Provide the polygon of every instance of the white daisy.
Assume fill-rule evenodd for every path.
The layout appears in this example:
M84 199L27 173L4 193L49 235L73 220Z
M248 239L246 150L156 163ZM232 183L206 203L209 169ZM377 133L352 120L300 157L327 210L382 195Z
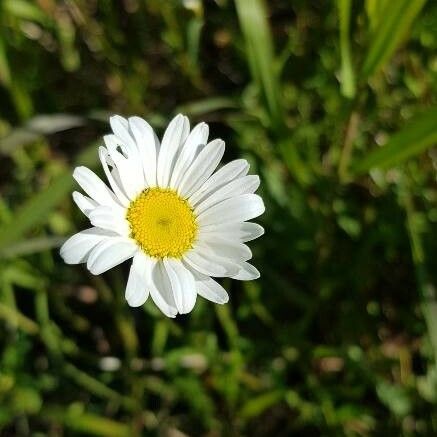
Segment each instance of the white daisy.
M154 302L164 314L170 317L190 312L195 304L197 294L213 302L221 304L228 302L228 293L213 277L229 277L241 280L249 280L259 278L258 270L247 262L253 255L245 243L262 235L264 231L260 225L246 221L261 215L265 209L262 199L254 193L259 185L259 176L248 175L249 163L243 159L232 161L216 171L225 150L224 142L218 138L208 143L208 124L200 123L190 130L188 117L177 115L170 123L165 132L161 144L150 125L139 117L124 118L119 116L111 116L110 123L113 133L104 137L105 147L99 147L99 156L111 189L93 172L85 167L77 167L72 175L88 196L74 191L73 198L79 208L89 219L93 227L76 234L66 241L59 252L67 264L86 263L90 272L98 275L133 257L125 294L128 304L134 307L143 305L150 294Z

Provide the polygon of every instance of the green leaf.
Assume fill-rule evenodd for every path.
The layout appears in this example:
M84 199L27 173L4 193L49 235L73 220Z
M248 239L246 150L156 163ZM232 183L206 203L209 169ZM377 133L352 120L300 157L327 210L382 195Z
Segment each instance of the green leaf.
M382 68L403 41L407 34L414 20L420 12L425 4L426 0L399 0L391 2L385 2L384 7L380 14L384 19L377 22L366 58L365 58L361 74L363 81Z
M411 120L404 128L390 138L386 145L371 152L363 159L352 166L352 174L359 175L365 173L374 168L386 169L395 166L412 157L417 155L437 143L437 108L432 108Z
M352 64L350 44L350 26L351 4L351 0L340 0L338 3L338 9L340 26L340 30L339 34L340 38L341 64L341 91L344 96L348 98L353 98L355 94L355 78Z
M239 20L246 42L248 58L252 74L265 98L272 126L275 128L281 128L284 123L283 110L279 92L280 88L278 74L274 67L275 63L272 38L267 19L265 5L263 0L236 0L236 6Z
M42 404L42 400L40 394L35 389L28 387L16 387L13 392L12 398L10 400L10 406L15 413L24 414L37 414L41 408Z
M401 386L390 384L384 381L380 381L376 387L376 392L379 398L384 405L391 411L396 415L402 417L408 414L412 408L411 401L405 388Z

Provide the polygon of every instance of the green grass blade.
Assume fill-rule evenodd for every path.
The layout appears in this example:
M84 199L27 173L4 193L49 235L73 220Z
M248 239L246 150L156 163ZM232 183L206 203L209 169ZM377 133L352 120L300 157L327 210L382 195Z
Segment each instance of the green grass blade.
M3 320L20 329L26 333L30 335L36 335L39 331L39 326L34 321L29 318L25 316L20 312L14 308L5 304L0 302L0 320Z
M49 213L71 192L74 182L70 170L66 170L54 179L49 186L34 195L16 212L14 217L11 222L2 227L0 231L0 252L7 251L6 247L12 245L17 241L21 241L24 234L28 231L45 222ZM85 165L90 164L97 161L97 152L94 144L79 155L78 162Z
M285 394L284 390L273 390L252 398L245 403L239 413L239 416L245 419L255 417L261 414L266 410L281 402L284 398Z
M21 147L27 144L37 140L42 136L55 134L70 129L82 126L86 123L86 118L69 114L57 113L59 114L41 114L33 117L20 127L15 128L7 135L1 138L0 139L0 154L3 154L7 155L13 152L17 147Z
M72 179L71 174L66 172L57 177L50 185L49 187L37 193L27 201L24 205L15 215L12 222L3 227L0 232L0 249L4 249L6 245L9 245L14 242L21 239L25 232L41 223L46 219L49 212L67 195L71 188L72 184Z
M383 10L386 4L392 0L365 0L365 8L370 24L370 29L372 32L376 29L382 15Z
M78 69L80 65L80 58L79 53L75 47L76 31L74 25L71 21L71 19L66 16L62 20L58 18L56 28L58 40L60 45L60 59L63 66L65 70L70 72L74 71Z
M31 239L27 239L22 241L16 242L12 246L8 246L4 249L0 250L0 258L11 258L28 255L47 250L55 248L61 246L65 239L66 238L54 237L50 237L47 236L43 237L39 237Z
M114 401L119 403L129 410L134 411L136 407L134 400L117 392L101 382L97 379L82 371L69 363L66 363L64 369L64 374L75 382L79 386L84 388L96 396Z
M187 53L190 59L191 64L194 66L198 65L199 61L199 49L204 22L202 18L197 17L190 20L187 26Z
M341 91L344 96L348 98L353 98L355 95L355 77L352 64L352 60L350 42L350 27L351 5L351 0L340 0L338 3L338 9L340 29L339 31L341 59Z
M367 172L373 168L377 168L386 169L399 164L411 157L415 156L437 143L437 108L432 108L416 117L397 133L393 135L386 145L371 152L363 159L355 163L352 167L352 174L359 175Z
M433 352L434 360L437 366L437 302L435 294L435 288L428 271L427 272L425 249L423 241L423 230L418 226L417 213L415 209L413 198L411 194L410 181L408 177L404 175L399 186L399 201L405 210L406 216L406 225L410 242L412 260L414 265L421 302L422 311L427 328L429 338Z
M227 109L235 109L239 107L237 100L227 97L218 96L205 99L198 100L185 103L177 108L176 112L181 112L188 115L192 117L197 117L205 115L215 111Z
M400 0L391 2L385 2L384 9L380 15L385 18L377 23L370 45L369 50L363 64L361 75L362 79L366 79L380 69L391 56L402 42L410 29L412 23L424 6L426 0Z
M265 98L271 122L273 128L281 128L284 123L283 111L279 91L280 87L277 72L274 67L275 62L271 32L268 24L265 5L263 0L235 0L238 16L247 46L247 54L252 74L260 89Z
M4 41L2 36L0 34L0 83L4 84L5 86L9 86L11 78L10 70Z
M68 410L56 406L50 407L46 407L42 412L42 416L56 423L61 423L71 430L91 435L110 437L113 436L115 437L132 436L132 429L126 424L91 413L84 412L81 404L72 404Z
M31 2L23 0L4 0L3 8L6 13L16 18L24 20L28 20L37 22L41 24L46 24L49 22L49 18L35 2Z

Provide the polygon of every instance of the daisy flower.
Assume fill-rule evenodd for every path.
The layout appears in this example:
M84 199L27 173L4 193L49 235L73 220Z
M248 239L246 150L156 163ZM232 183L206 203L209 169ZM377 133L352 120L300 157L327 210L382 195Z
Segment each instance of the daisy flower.
M262 235L264 231L260 225L248 221L262 214L265 209L262 199L255 193L260 183L258 175L248 175L249 165L245 159L237 159L217 169L225 149L224 141L217 139L208 142L209 129L206 123L197 124L191 131L188 118L179 114L169 124L160 143L151 126L143 118L133 117L126 119L117 115L109 118L113 133L104 137L105 147L99 147L99 157L110 188L91 170L83 166L75 168L73 176L87 196L78 192L73 193L74 202L89 219L92 227L75 234L65 242L59 253L67 264L85 263L92 274L98 275L133 257L125 293L129 305L135 307L143 305L150 295L157 307L168 317L191 312L199 295L220 305L229 300L226 290L211 277L228 277L240 280L251 280L259 277L259 271L247 262L253 255L245 243Z

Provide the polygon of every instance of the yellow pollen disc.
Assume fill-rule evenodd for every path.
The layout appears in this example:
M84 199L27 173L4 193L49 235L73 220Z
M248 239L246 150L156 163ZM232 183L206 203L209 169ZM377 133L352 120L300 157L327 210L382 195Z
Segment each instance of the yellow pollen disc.
M180 258L185 252L191 248L197 234L197 225L194 213L187 201L183 199L172 189L151 188L143 191L135 200L131 202L127 211L127 219L130 225L131 236L146 253L152 257L161 258L167 257Z

